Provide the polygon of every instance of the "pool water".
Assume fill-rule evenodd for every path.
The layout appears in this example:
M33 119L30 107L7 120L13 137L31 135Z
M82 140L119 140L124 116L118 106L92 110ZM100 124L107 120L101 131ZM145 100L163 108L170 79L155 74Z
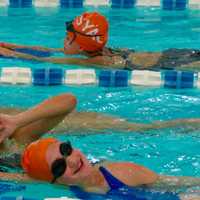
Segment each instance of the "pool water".
M78 111L93 111L122 117L134 122L147 123L157 120L165 120L179 118L195 118L200 117L200 95L199 90L195 89L181 90L172 90L160 88L140 87L112 88L106 88L95 86L68 86L64 85L60 86L45 87L28 85L18 86L0 85L0 98L1 106L7 106L18 107L22 106L27 108L51 96L64 92L72 92L78 97ZM200 141L199 130L189 130L181 128L169 128L164 130L149 131L144 133L124 133L120 131L103 131L99 134L84 136L73 136L61 135L55 136L63 140L69 139L75 147L78 147L92 159L124 160L136 162L146 166L159 173L178 176L179 175L200 177ZM190 10L174 12L161 11L159 8L137 8L128 10L103 8L96 9L108 17L110 24L110 35L109 46L131 48L142 51L147 50L158 51L173 47L180 48L195 48L200 49L200 31L199 27L200 21L200 14L198 10ZM61 47L63 44L63 39L65 35L65 29L64 22L70 20L77 15L87 10L90 11L94 9L90 7L84 9L28 8L29 9L0 8L0 41L9 42L31 45L43 45L51 47ZM41 199L47 197L75 196L66 187L47 184L19 184L17 186L26 186L26 189L16 189L0 192L0 196L23 196L31 199ZM15 66L35 68L44 67L55 67L68 69L77 68L81 66L57 65L46 63L41 63L12 59L6 59L0 58L0 68L7 66Z

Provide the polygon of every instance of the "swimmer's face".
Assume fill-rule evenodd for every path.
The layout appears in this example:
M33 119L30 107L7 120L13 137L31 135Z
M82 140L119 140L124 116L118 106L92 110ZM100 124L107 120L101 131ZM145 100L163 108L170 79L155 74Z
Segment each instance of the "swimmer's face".
M79 45L75 42L75 38L74 40L75 35L74 34L76 33L68 32L66 37L64 41L64 53L67 54L77 54L81 53L81 49Z
M55 164L55 160L61 159L65 159L64 160L66 164L66 167L63 174L59 177L56 181L60 183L63 183L71 185L77 185L82 184L85 180L86 178L91 172L92 167L87 159L83 153L82 153L77 149L73 149L70 154L71 155L65 156L63 156L60 151L60 146L61 142L57 142L49 146L48 150L47 151L46 158L49 166L51 169L54 162Z

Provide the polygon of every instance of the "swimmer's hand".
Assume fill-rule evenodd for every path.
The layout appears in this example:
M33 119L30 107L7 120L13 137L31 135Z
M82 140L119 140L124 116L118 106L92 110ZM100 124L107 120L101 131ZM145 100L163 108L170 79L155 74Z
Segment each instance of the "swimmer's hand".
M16 55L15 51L2 47L0 47L0 56L9 57L15 57L15 53Z
M13 116L8 115L4 114L0 114L0 143L2 143L5 139L10 137L15 131L17 129L17 125Z
M4 42L0 42L0 47L6 48L9 49L13 49L21 46L18 45Z
M5 43L4 42L0 42L0 47L6 47L4 45Z

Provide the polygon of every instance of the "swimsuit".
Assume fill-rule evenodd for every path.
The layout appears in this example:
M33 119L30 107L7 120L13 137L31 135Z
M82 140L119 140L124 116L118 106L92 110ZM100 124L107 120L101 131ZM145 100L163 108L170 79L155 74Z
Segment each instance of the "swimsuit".
M114 56L118 55L122 57L124 60L125 66L124 64L124 69L127 70L131 70L138 69L140 70L145 69L147 68L152 70L164 69L173 69L176 67L180 67L181 65L185 65L193 62L200 61L200 50L194 49L178 49L174 48L168 49L163 51L162 54L157 63L151 66L146 67L146 68L141 65L138 65L134 64L133 60L129 58L129 55L135 52L134 50L130 49L114 49L108 48L108 49L113 55Z
M178 49L173 48L163 51L162 55L158 62L153 67L152 65L152 69L154 67L162 69L174 69L174 68L179 66L188 64L193 62L200 61L200 51L195 49Z
M136 187L132 187L125 184L112 175L107 169L101 166L99 169L103 175L108 184L110 188L109 194L110 193L113 191L113 192L117 190L125 191L135 200L180 200L180 199L177 194L172 193L170 192L166 192L162 193L157 191L156 192L148 191L147 189Z
M106 180L108 185L109 185L111 191L112 190L113 190L121 188L127 185L125 184L112 175L107 169L101 166L100 165L99 169L103 175L105 179Z
M86 192L75 186L70 187L72 192L79 198L82 200L102 200L106 199L119 200L170 200L180 200L180 199L177 194L176 194L169 192L151 191L146 188L138 187L132 187L125 184L112 175L105 167L101 166L100 165L99 169L102 174L107 182L110 189L107 193L103 195L101 194L95 194Z
M143 190L145 189L135 187L131 187L125 184L112 175L107 169L101 166L99 169L103 175L108 184L110 188L110 191L108 192L111 192L115 190L119 190L120 189L128 192L130 197L130 195L136 200L150 200L148 199L155 200L180 200L180 198L175 194L168 192L161 193L159 192L152 193L151 191Z

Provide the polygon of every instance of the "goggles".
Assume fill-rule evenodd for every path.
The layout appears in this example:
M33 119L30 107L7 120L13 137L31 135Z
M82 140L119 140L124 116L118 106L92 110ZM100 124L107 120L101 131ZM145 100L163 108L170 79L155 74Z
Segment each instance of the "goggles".
M64 173L66 171L67 167L66 159L64 158L59 158L61 159L56 159L52 164L51 168L51 172L53 176L53 178L51 182L52 183L54 183L55 182L57 178L61 177ZM61 143L59 147L60 154L64 157L70 156L72 153L73 149L70 142L68 140L67 142Z
M92 34L88 34L82 33L78 31L75 30L73 25L73 21L67 21L66 23L65 21L66 31L74 33L73 36L73 37L69 44L70 45L73 43L77 36L77 34L88 37L94 37L103 36L99 34L96 35Z

